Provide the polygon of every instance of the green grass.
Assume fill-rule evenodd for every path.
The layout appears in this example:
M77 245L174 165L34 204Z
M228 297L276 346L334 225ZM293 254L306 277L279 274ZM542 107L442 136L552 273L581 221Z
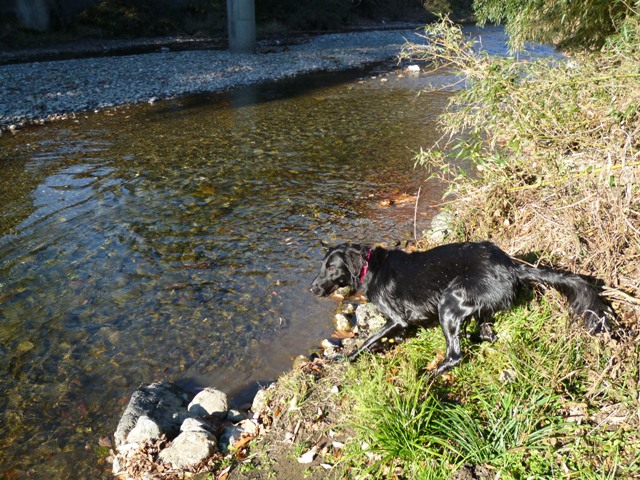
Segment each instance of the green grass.
M321 361L283 375L269 395L272 433L282 435L302 426L287 456L296 458L313 446L318 447L318 462L334 465L329 472L309 465L316 478L386 478L432 480L453 478L463 469L479 478L525 479L589 479L634 478L640 475L640 423L638 417L638 362L640 347L630 351L624 344L604 336L591 336L567 317L557 295L550 292L542 296L524 296L512 310L496 315L495 329L498 339L494 344L464 342L464 361L447 374L434 378L431 372L446 346L440 328L421 329L415 337L383 354L364 354L354 363ZM344 448L332 448L333 438L344 444Z
M345 394L355 402L346 421L357 434L343 462L366 469L374 478L387 478L392 471L401 478L447 479L463 465L481 466L503 478L608 478L615 475L631 475L637 472L637 459L632 458L640 447L640 439L634 429L605 422L599 426L593 423L601 407L600 399L587 396L593 379L601 366L597 352L602 351L602 339L588 336L552 309L546 300L528 306L522 306L500 316L497 328L499 339L495 344L466 345L466 360L448 376L433 379L425 367L444 347L439 329L423 330L418 337L385 356L366 356L347 372L349 386ZM626 413L634 410L634 394L621 385L615 396L628 398L620 406Z

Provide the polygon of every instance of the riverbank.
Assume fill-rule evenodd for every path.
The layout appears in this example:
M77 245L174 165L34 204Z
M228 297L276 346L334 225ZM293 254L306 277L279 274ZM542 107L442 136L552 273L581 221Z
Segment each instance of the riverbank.
M151 103L181 95L221 91L240 86L287 78L310 72L343 70L360 67L395 58L406 40L419 41L417 26L400 29L328 34L305 38L293 43L267 42L261 44L256 54L232 54L225 50L191 50L173 51L170 44L152 45L156 52L133 55L108 56L28 63L0 65L0 130L14 130L26 125L74 116L82 112L97 111L129 104Z

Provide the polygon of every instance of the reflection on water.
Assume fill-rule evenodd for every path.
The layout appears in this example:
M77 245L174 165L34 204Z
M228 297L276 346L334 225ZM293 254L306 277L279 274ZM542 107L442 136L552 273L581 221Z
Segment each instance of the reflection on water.
M400 78L391 74L386 82L367 76L364 82L333 74L267 86L246 88L223 95L194 97L94 115L0 137L0 340L2 469L9 478L69 478L110 478L109 469L96 453L98 438L112 433L130 393L142 383L163 379L194 385L213 385L232 394L258 382L271 380L290 367L292 356L309 351L331 332L332 304L306 293L322 255L321 243L390 241L408 238L413 230L413 203L393 208L378 208L378 200L394 192L414 193L423 184L419 229L427 226L429 203L440 197L412 167L412 151L435 140L434 120L446 100L446 93L416 95L415 82L442 82L440 77Z

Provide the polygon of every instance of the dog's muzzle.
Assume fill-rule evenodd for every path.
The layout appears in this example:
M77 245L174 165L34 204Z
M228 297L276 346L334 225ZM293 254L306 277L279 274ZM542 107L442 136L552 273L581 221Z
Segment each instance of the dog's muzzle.
M309 286L309 291L314 295L322 297L327 296L331 293L332 293L332 290L324 287L320 285L317 278L312 282L312 283L310 287Z
M314 284L312 284L309 289L309 290L313 295L320 296L324 296L324 291L318 285Z

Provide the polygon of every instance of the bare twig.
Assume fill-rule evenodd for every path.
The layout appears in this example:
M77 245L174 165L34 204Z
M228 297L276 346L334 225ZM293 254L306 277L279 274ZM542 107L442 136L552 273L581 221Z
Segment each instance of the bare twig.
M418 203L420 196L421 191L421 187L419 187L416 197L415 205L414 210L414 219L413 224L414 236L414 240L417 244L418 241L417 232L417 217Z

